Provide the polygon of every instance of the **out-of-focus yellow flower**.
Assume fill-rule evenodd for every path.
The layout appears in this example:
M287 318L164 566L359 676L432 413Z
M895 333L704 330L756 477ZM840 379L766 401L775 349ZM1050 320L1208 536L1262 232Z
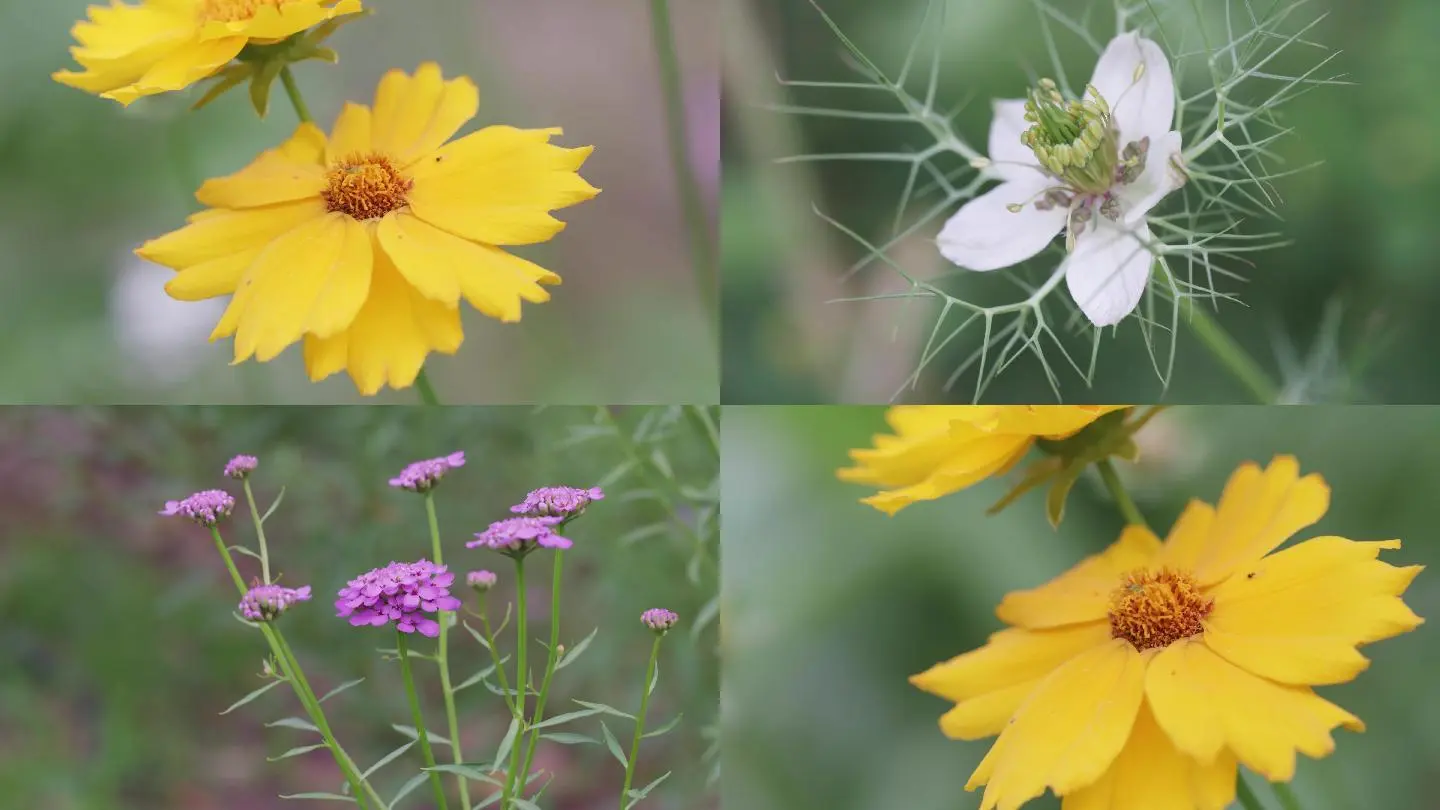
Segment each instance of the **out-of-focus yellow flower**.
M52 75L56 81L128 105L139 97L183 89L222 70L250 43L263 45L277 42L330 19L362 11L361 0L146 0L138 6L115 1L108 6L90 6L87 21L79 21L71 31L78 44L69 50L84 71L59 71Z
M1292 535L1320 519L1328 508L1330 490L1318 475L1300 476L1295 458L1278 456L1266 469L1248 463L1233 473L1216 508L1192 500L1163 543L1144 526L1128 526L1114 545L1039 588L1008 594L996 614L1011 627L993 634L987 644L911 678L913 685L957 704L939 722L945 735L960 739L999 737L966 786L986 786L981 810L1013 810L1049 789L1063 798L1063 810L1223 810L1235 797L1237 761L1275 782L1293 778L1297 752L1319 758L1333 752L1332 729L1364 730L1360 719L1316 695L1311 687L1350 681L1370 663L1356 648L1412 630L1423 622L1400 598L1422 567L1395 567L1377 560L1381 550L1400 548L1400 541L1358 542L1338 537L1317 537L1271 554Z
M895 435L875 435L873 448L849 451L856 466L837 471L842 480L881 487L882 492L861 500L891 515L917 501L932 500L970 486L986 478L1006 472L1025 456L1037 439L1062 440L1071 437L1109 412L1132 407L1124 405L1080 406L894 406L885 415Z
M562 130L489 126L448 143L452 135L478 112L478 91L467 78L444 81L438 64L426 63L412 76L395 69L381 80L373 108L348 103L329 137L312 124L302 124L288 141L235 174L205 182L195 196L210 208L192 216L186 227L141 245L138 255L179 271L165 289L179 301L234 295L210 339L234 336L234 362L271 360L303 337L306 369L313 380L347 369L362 394L411 386L430 351L453 354L463 342L459 304L462 298L484 314L509 323L521 319L521 301L544 302L550 297L541 285L559 284L557 274L496 247L546 242L565 226L549 212L591 199L599 192L577 173L594 147L560 148L548 142Z

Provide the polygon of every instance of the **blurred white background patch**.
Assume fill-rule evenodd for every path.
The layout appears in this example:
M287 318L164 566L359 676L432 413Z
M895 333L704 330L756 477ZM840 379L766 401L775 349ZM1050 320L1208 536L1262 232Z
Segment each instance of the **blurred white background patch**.
M121 361L128 373L144 376L154 381L172 384L185 379L203 362L214 362L216 349L209 344L208 337L226 307L228 299L221 298L197 302L176 301L164 292L164 284L174 276L174 271L128 254L120 262L109 296L110 319Z

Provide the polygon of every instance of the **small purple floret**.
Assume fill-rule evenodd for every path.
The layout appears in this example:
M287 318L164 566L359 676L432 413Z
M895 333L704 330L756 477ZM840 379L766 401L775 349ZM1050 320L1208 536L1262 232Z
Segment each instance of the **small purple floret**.
M476 534L474 540L466 544L467 548L484 547L514 556L523 556L538 547L564 550L573 546L570 540L554 533L553 528L563 520L559 516L543 517L518 517L506 519L492 523L486 531Z
M202 526L209 528L216 526L220 518L228 516L232 513L235 503L234 498L224 491L218 490L205 490L191 495L179 501L167 501L165 509L158 513L164 516L181 516L192 520Z
M540 488L530 492L523 503L510 507L512 513L534 517L556 516L566 518L572 518L583 512L590 503L604 498L604 492L598 487L587 489L561 486Z
M223 472L226 477L237 479L244 479L258 467L258 460L255 456L245 455L237 455L226 464Z
M311 600L311 586L304 586L298 589L293 589L271 584L252 587L240 601L239 610L243 617L254 622L267 622L272 621L297 602Z
M422 559L413 563L393 562L384 567L375 569L352 580L340 590L335 604L338 617L348 617L352 626L393 624L399 632L410 633L418 632L429 637L438 636L440 628L437 622L424 614L458 610L462 604L460 600L450 595L449 588L454 583L454 575L444 567Z
M417 461L406 466L398 476L389 480L390 486L423 493L432 489L449 470L461 467L465 464L465 456L463 451L458 451L447 456Z
M664 634L677 623L679 618L677 614L667 609L658 608L645 611L641 616L641 623L658 634Z
M467 585L478 592L485 592L491 589L496 585L498 578L494 572L487 570L477 570L468 573L466 579Z

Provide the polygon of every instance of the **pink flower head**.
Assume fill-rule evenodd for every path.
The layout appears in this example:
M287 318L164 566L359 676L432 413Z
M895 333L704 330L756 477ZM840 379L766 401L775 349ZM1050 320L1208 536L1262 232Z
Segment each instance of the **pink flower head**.
M463 451L457 451L447 456L417 461L406 466L398 476L389 480L390 486L423 493L432 489L449 470L461 467L465 464L465 456Z
M232 513L235 503L234 498L224 491L218 490L206 490L191 495L179 501L167 501L165 509L157 513L164 516L183 516L204 527L212 528L218 524L220 518L228 516Z
M425 559L412 563L393 562L384 567L375 569L352 580L339 591L335 604L338 617L348 617L352 626L394 624L396 629L405 633L418 632L431 638L439 634L439 623L425 615L457 610L462 604L460 600L450 595L449 588L455 579L445 566L438 566Z
M255 456L245 455L237 455L228 462L224 469L224 475L229 478L244 479L258 467L258 460Z
M604 498L604 493L598 486L587 489L561 486L540 488L530 492L523 503L511 507L511 513L533 517L557 516L564 518L572 518L581 514L590 503Z
M298 589L293 589L271 584L252 587L240 601L239 610L243 617L254 622L267 622L272 621L297 602L311 600L311 586L304 586Z
M645 611L641 616L641 622L655 633L663 635L678 622L678 615L667 609L658 608Z
M468 572L466 580L468 586L477 591L483 593L493 588L498 583L498 577L494 572L487 570L479 570Z
M474 540L466 544L467 548L485 547L516 557L523 556L536 548L568 549L573 545L570 540L554 533L553 528L563 520L559 517L549 516L545 517L514 517L492 523L486 531L476 534Z

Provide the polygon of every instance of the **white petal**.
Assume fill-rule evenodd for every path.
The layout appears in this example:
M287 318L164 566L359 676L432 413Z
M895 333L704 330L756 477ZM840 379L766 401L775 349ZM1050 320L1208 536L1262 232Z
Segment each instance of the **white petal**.
M1121 135L1120 146L1147 136L1154 142L1171 130L1175 106L1175 90L1171 68L1162 50L1155 42L1131 32L1112 39L1098 61L1091 82L1111 107L1113 119Z
M992 174L1002 180L1024 179L1041 171L1033 152L1020 141L1021 134L1031 126L1024 118L1024 100L1001 99L993 102L993 117L988 140L989 158L992 163Z
M1090 221L1086 229L1077 239L1074 251L1067 260L1066 281L1072 296L1086 316L1097 326L1105 327L1116 324L1136 308L1148 284L1153 257L1139 239L1152 240L1149 228L1142 225L1132 232L1098 215Z
M969 270L984 271L1010 266L1033 256L1046 247L1063 227L1068 210L1061 206L1045 211L1036 210L1032 202L1054 181L1037 174L1032 177L1005 182L969 202L947 221L937 239L941 254L954 263ZM1010 203L1024 206L1017 212L1008 210Z
M1172 165L1172 159L1178 160L1181 150L1181 133L1172 131L1150 145L1144 170L1130 185L1117 185L1114 190L1115 194L1121 201L1124 225L1135 225L1166 195L1183 185L1184 179Z

